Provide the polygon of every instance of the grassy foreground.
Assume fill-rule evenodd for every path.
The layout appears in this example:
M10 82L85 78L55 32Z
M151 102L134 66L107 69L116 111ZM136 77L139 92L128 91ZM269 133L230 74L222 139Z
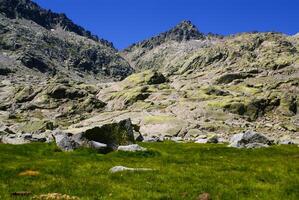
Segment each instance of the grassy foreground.
M32 144L17 146L0 144L0 199L31 199L32 196L15 197L11 193L21 191L30 191L34 195L50 193L61 193L79 197L83 200L88 199L94 200L99 199L165 199L196 199L200 194L205 192L210 193L212 199L264 199L275 200L288 199L299 200L299 148L295 146L277 146L265 149L247 150L234 149L219 145L181 144L168 143L140 144L148 148L148 152L129 153L125 152L115 152L104 155L98 154L91 150L84 149L73 152L61 152L57 150L54 144ZM113 174L108 173L110 168L117 165L121 165L129 167L144 167L156 169L156 171L146 172L125 172ZM27 170L32 170L39 173L26 175L19 174Z

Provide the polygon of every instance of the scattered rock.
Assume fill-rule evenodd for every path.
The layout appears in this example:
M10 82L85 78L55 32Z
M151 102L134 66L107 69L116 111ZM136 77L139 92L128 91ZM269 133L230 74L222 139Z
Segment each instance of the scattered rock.
M209 143L213 143L215 144L219 142L218 137L217 135L211 135L211 136L204 138L199 138L194 142L197 143L204 144Z
M268 146L273 144L273 140L271 140L265 136L261 134L257 133L253 131L246 131L245 133L241 133L233 135L230 141L230 147L241 148L255 148L268 147Z
M198 139L194 142L200 144L204 144L208 143L208 139L205 139L202 138Z
M163 142L164 141L164 137L150 136L145 136L143 140L143 142Z
M212 136L208 137L208 139L207 143L215 143L215 144L219 142L218 137L217 135L210 135Z
M123 146L119 146L117 150L120 151L136 152L139 151L146 151L147 149L138 145L139 144L133 144L131 145Z
M134 171L132 172L137 171L153 171L153 169L149 168L130 168L122 166L114 166L116 167L112 167L109 171L110 173L114 173L126 171Z
M293 138L289 136L283 136L285 137L281 137L277 142L278 144L283 145L288 145L299 144L299 139Z

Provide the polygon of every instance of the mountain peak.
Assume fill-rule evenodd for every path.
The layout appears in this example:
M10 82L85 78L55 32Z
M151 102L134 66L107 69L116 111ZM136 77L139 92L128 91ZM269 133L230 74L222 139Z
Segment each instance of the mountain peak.
M178 41L188 40L197 39L203 39L203 34L199 32L198 28L189 20L183 20L173 28L171 29L167 32L166 33L170 39Z
M162 44L163 43L169 41L175 41L179 42L193 40L201 40L205 38L204 34L200 32L197 28L191 21L187 20L183 20L175 26L169 30L158 35L147 40L142 41L136 44L131 45L131 46L124 50L125 51L129 51L136 46L144 48L151 49Z
M189 20L184 20L182 21L176 25L176 27L184 29L187 28L187 29L190 28L196 28L194 24Z

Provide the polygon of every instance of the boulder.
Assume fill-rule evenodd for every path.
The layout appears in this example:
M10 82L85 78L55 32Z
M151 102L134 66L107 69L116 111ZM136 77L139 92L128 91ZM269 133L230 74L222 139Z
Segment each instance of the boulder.
M71 151L80 147L80 145L79 143L75 141L72 134L63 133L60 133L53 135L56 145L62 150L65 151Z
M146 151L147 149L138 145L139 144L131 144L133 145L119 146L117 150L120 151L134 152L141 151Z
M126 119L118 122L108 122L96 125L86 126L88 127L77 128L66 130L65 132L59 133L54 135L55 140L58 147L65 151L73 150L82 147L93 148L105 152L117 150L119 145L129 145L135 143L132 124L130 119Z
M254 132L255 131L246 131L245 133L241 133L233 135L230 141L230 147L241 148L255 148L268 147L268 146L273 144L273 140L271 140L262 134Z

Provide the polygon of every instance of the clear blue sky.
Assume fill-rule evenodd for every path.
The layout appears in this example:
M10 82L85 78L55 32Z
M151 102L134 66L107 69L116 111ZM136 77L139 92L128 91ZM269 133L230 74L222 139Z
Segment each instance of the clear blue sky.
M120 49L124 48L133 43L150 37L166 30L185 19L190 20L204 33L212 32L226 35L239 32L254 31L275 31L293 34L299 32L299 0L33 0L43 7L56 12L63 12L76 23L91 31L94 34L113 42L116 47Z

